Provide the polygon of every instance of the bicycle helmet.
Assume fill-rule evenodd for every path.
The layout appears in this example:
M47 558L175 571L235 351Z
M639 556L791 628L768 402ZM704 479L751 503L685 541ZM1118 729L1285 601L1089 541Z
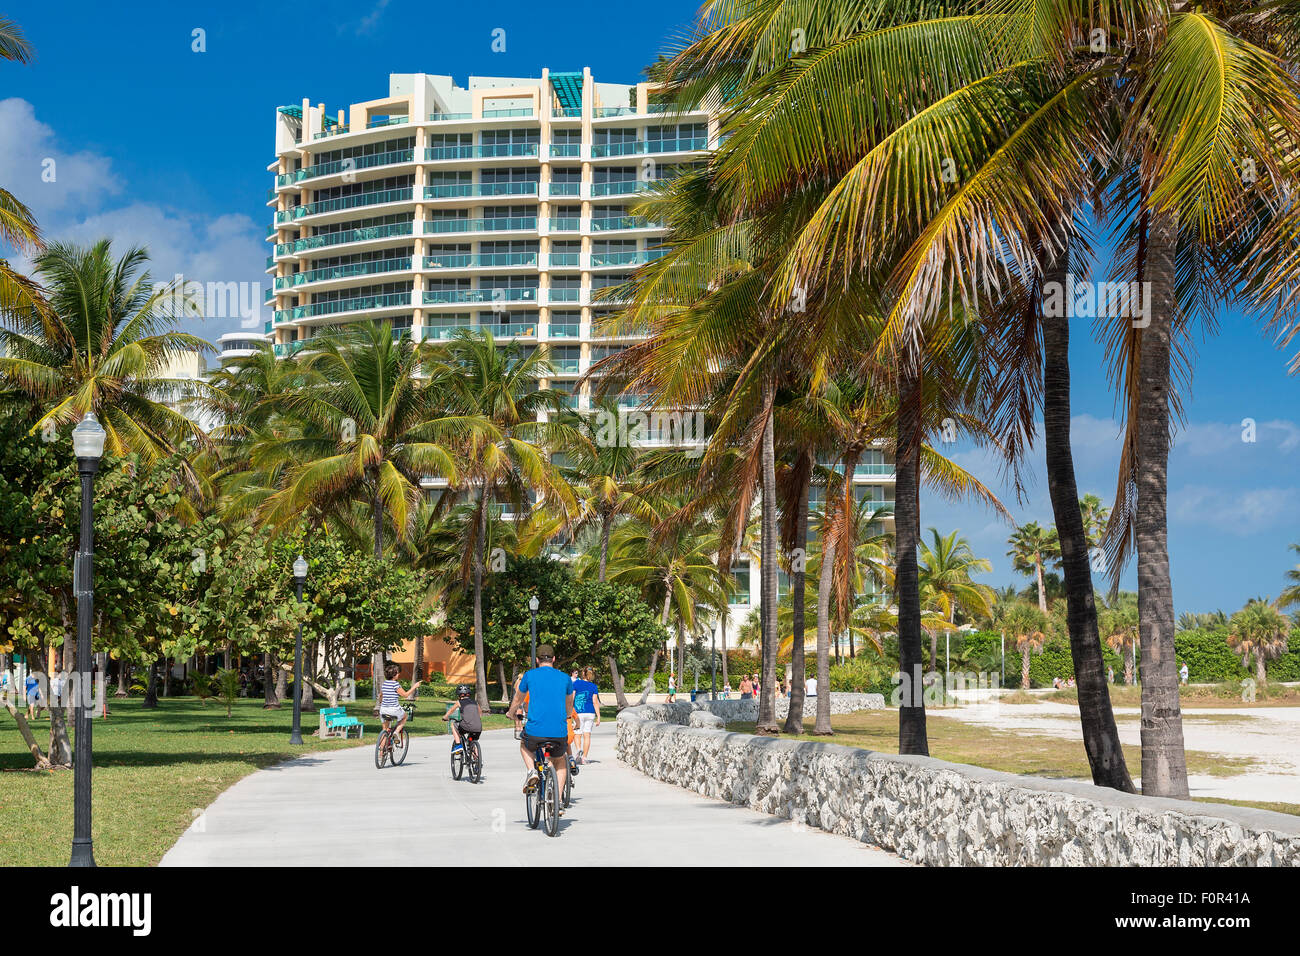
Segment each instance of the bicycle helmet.
M472 696L472 691L468 685L460 684L456 688L456 694L458 698L466 698Z

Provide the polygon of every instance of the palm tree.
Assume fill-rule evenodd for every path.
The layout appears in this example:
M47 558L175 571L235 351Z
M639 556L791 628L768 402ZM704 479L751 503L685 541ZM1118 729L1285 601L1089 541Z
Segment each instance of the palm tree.
M1100 497L1089 492L1079 499L1079 507L1083 528L1084 537L1089 551L1100 547L1104 538L1105 529L1109 519L1110 509L1104 505Z
M589 528L594 528L598 535L597 581L606 581L610 535L617 520L625 516L634 516L652 522L658 517L652 504L642 493L640 473L642 452L631 444L623 441L618 429L613 429L613 442L609 441L610 433L609 423L621 421L618 403L609 399L597 403L589 415L568 409L559 420L571 430L572 439L562 447L563 463L560 473L574 492L578 512L567 522L570 533L576 535ZM627 700L616 660L612 654L606 659L611 671L618 708L627 707Z
M1035 521L1017 527L1008 540L1011 550L1006 553L1012 560L1013 569L1021 573L1034 576L1037 588L1039 610L1046 614L1047 606L1043 575L1046 562L1058 559L1060 544L1055 529L1044 529Z
M944 618L948 629L953 629L958 609L970 620L983 620L993 613L993 592L989 586L975 583L970 579L972 574L992 571L992 564L986 559L977 557L970 548L969 543L957 530L943 537L932 526L930 544L920 543L919 576L923 605ZM938 630L931 630L930 667L936 668Z
M1300 604L1300 564L1286 572L1286 579L1291 582L1280 594L1277 603L1278 608L1285 608ZM1300 543L1292 543L1289 548L1300 555Z
M559 469L550 459L548 449L577 443L572 429L553 420L539 421L541 413L559 413L565 397L555 390L538 388L538 380L551 371L543 351L525 352L516 342L500 346L489 332L478 334L458 329L437 357L433 373L450 414L477 425L466 432L458 451L466 463L459 484L473 506L474 522L466 526L462 569L473 586L477 696L480 708L488 708L483 638L482 593L489 521L495 511L508 504L515 515L523 516L531 510L530 492L545 498L563 513L571 514L577 509L572 492Z
M1248 666L1250 658L1254 658L1257 683L1262 685L1267 681L1265 661L1279 657L1287 652L1292 621L1267 599L1254 599L1233 615L1230 621L1231 632L1227 639L1228 645L1241 656L1243 667Z
M20 251L28 252L43 248L39 230L30 210L8 191L0 187L0 242ZM42 309L44 304L38 288L28 279L13 271L6 259L0 258L0 316L12 311L25 312ZM16 23L0 16L0 59L25 64L31 61L33 52Z
M1122 591L1101 608L1098 622L1101 634L1107 646L1122 656L1124 683L1129 686L1135 684L1135 655L1140 636L1140 627L1136 597L1130 593Z
M113 455L137 454L152 463L172 455L184 441L203 446L208 442L200 427L172 406L210 392L204 383L164 377L169 361L183 353L214 348L203 339L171 329L176 319L195 312L194 303L172 284L154 285L144 267L149 259L144 249L132 248L115 261L108 239L86 249L56 242L35 258L35 273L45 287L45 306L29 302L3 312L7 328L0 329L0 382L38 404L41 413L32 430L79 421L86 413L96 414L106 431L106 450ZM184 476L194 485L192 468L182 461Z
M1050 624L1047 614L1035 605L1020 600L1007 604L1000 604L995 608L994 625L1011 636L1015 647L1021 652L1021 689L1028 689L1030 685L1030 654L1042 651Z

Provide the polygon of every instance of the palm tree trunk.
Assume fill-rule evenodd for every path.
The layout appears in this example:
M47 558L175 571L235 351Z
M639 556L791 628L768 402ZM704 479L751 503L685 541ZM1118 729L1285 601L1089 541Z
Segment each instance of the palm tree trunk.
M511 685L507 681L507 674L504 661L498 661L498 666L499 678L501 686L501 700L507 702L511 700L513 696Z
M811 479L810 474L802 483L797 505L799 509L796 519L796 545L799 561L798 565L791 567L792 620L791 685L787 718L783 729L786 734L802 734L806 687L806 666L804 642L805 634L805 592L806 580L805 567L807 544L809 499Z
M482 593L487 515L486 486L480 495L478 523L479 527L475 540L475 552L473 570L474 608L474 638L476 682L476 699L481 712L490 713L486 682L485 656L483 632Z
M1068 316L1044 317L1041 323L1044 345L1044 437L1048 483L1059 540L1067 606L1067 624L1077 684L1082 733L1094 784L1131 793L1135 789L1127 769L1109 697L1098 627L1086 532L1078 502L1078 494L1070 440L1070 385ZM1057 257L1044 278L1050 281L1063 282L1068 271L1068 253Z
M1262 686L1267 682L1265 657L1262 650L1257 650L1255 656L1257 685Z
M658 661L660 654L660 650L656 647L653 651L650 659L648 676L644 685L639 704L645 704L647 701L652 689L655 687L654 678Z
M830 605L835 555L835 543L826 535L824 523L822 537L822 554L818 585L816 634L818 691L815 710L816 714L813 735L833 735L831 724L829 684L830 655L829 650Z
M376 490L372 499L373 541L375 560L382 560L383 552L383 516L382 503L379 495L376 480ZM381 682L384 678L384 653L376 652L371 655L371 666L372 692L374 699L378 702Z
M414 640L413 657L413 680L422 680L424 677L424 649L425 635L420 635Z
M607 563L609 544L613 518L612 514L603 514L602 519L601 537L598 576L598 581L602 583L606 580Z
M280 707L280 703L275 690L274 663L270 652L266 651L263 656L264 690L264 709Z
M1021 689L1029 689L1030 685L1030 648L1027 642L1022 651L1021 680Z
M1047 613L1047 604L1045 594L1044 569L1042 554L1035 554L1035 566L1037 587L1038 603L1041 612Z
M124 660L119 659L117 663L117 689L114 696L120 698L124 698L129 696L128 685L128 669Z
M151 658L149 662L145 698L141 705L143 709L154 709L158 707L157 686L157 662L156 658Z
M725 611L720 617L719 627L721 648L721 663L723 683L724 688L729 683L728 670L728 662L726 630L728 614Z
M904 358L899 373L899 409L897 446L895 522L896 528L896 584L899 602L898 625L902 697L899 715L899 754L929 755L924 705L924 686L921 674L921 623L918 567L920 454L922 437L921 420L921 376L918 358Z
M613 686L616 698L616 705L620 710L628 706L623 680L619 671L616 659L613 655L607 655L607 663L610 669Z
M775 693L776 659L778 647L777 545L773 399L775 392L775 384L769 373L763 384L763 412L766 417L761 440L761 591L760 604L762 609L761 684L755 733L759 735L777 735L780 731L775 714Z
M1141 330L1138 381L1136 539L1142 685L1142 793L1183 799L1189 796L1174 643L1174 610L1167 544L1167 472L1170 441L1170 338L1176 310L1174 252L1178 227L1173 215L1158 213L1151 216L1147 255L1150 279L1149 325Z

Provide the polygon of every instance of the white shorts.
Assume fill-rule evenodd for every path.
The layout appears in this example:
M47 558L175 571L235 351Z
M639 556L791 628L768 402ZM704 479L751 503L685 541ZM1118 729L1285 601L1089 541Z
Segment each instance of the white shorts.
M586 734L590 734L594 725L595 717L595 713L578 713L579 725L577 733Z
M381 718L400 719L406 716L405 711L400 707L380 707L380 714Z

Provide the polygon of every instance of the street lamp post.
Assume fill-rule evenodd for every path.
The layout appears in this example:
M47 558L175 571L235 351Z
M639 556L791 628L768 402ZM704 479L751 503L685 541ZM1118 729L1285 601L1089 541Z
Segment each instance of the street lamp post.
M76 657L77 677L74 704L75 755L74 760L74 829L70 867L95 867L91 829L91 789L93 750L91 715L87 707L91 677L91 633L93 617L93 481L102 457L106 434L93 413L87 413L71 432L81 486L81 516L80 539L74 570L74 587L77 603L77 621L78 635Z
M528 606L530 611L531 625L531 634L530 653L531 667L536 668L537 666L536 648L537 638L537 628L536 617L539 606L539 600L535 593L529 598Z
M300 618L297 633L295 652L293 702L293 718L290 744L295 745L303 745L301 730L302 671L303 626ZM298 603L301 607L308 568L307 560L300 554L293 563L293 573Z
M717 692L716 683L717 660L716 655L716 647L717 625L716 623L712 626L711 637L711 701L715 701Z

